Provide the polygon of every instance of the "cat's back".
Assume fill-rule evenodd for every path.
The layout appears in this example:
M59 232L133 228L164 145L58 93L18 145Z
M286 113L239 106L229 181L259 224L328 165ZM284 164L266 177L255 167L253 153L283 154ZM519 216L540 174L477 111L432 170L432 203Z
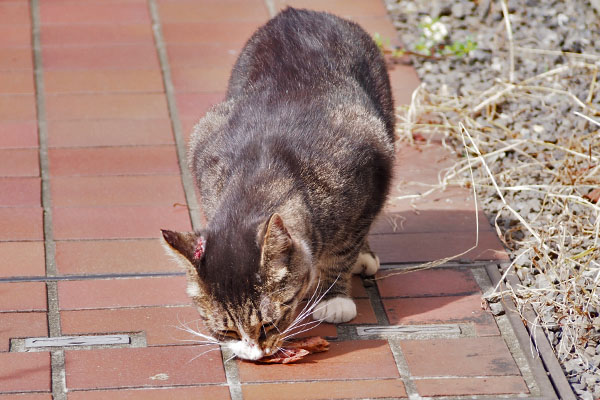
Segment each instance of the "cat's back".
M378 210L386 195L390 179L393 154L394 116L389 79L381 53L372 40L358 25L326 13L288 8L257 30L243 49L233 69L225 102L215 108L200 122L193 137L190 160L203 196L216 202L222 188L239 178L239 182L249 182L250 178L270 180L273 174L288 174L301 179L312 188L323 193L322 188L338 188L339 193L330 190L326 195L338 197L343 190L348 199L363 197L365 202L373 200ZM362 184L360 191L378 192L377 199L368 199L357 191Z
M274 102L296 102L319 101L322 97L329 103L336 101L335 96L340 94L350 101L363 103L362 105L373 110L384 122L389 135L393 137L394 114L389 81L382 55L367 33L356 24L330 14L301 9L287 8L258 30L249 40L240 55L233 69L229 84L227 98L249 96L262 97Z

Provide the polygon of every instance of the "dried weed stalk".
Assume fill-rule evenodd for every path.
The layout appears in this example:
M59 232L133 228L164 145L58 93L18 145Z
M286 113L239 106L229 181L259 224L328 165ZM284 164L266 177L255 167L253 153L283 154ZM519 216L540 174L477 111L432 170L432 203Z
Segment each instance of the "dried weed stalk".
M600 205L588 194L600 186L600 111L597 107L598 87L596 80L600 63L600 57L563 54L568 62L539 75L516 82L493 82L487 90L461 97L429 92L424 86L415 91L411 105L400 108L399 138L414 144L415 138L441 142L457 153L459 161L440 177L439 186L458 185L476 188L479 200L495 225L499 236L511 253L513 261L504 272L515 271L523 283L513 288L507 281L487 295L486 300L492 302L507 294L513 299L526 324L533 328L544 328L560 361L576 359L580 362L588 362L584 349L587 345L600 345ZM536 102L545 106L578 109L577 115L564 116L579 120L578 129L570 134L538 134L547 129L543 114L538 121L527 121L529 129L517 129L511 122L522 114L531 115L528 102ZM575 79L579 85L586 78L590 89L583 100L570 90ZM534 321L525 320L522 312L527 305L532 305L538 315ZM541 51L516 47L517 52L540 55ZM549 105L544 104L548 96L560 99ZM476 172L473 179L469 172L471 168ZM464 134L470 139L463 144Z

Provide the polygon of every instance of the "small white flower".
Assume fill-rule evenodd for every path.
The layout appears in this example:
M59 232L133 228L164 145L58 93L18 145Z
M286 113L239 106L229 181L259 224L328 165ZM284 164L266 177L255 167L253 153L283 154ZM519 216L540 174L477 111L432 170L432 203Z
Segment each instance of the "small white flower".
M433 24L432 24L431 28L433 31L437 31L439 33L444 36L446 36L448 33L447 29L445 25L439 21L438 21Z
M436 42L441 42L444 38L444 34L443 36L440 32L436 32L433 36L433 40Z
M423 34L425 38L431 38L433 34L431 30L426 28L423 30Z
M569 17L566 15L562 13L559 13L557 16L557 21L558 25L562 27L563 26L569 21Z
M432 18L430 16L426 16L422 18L421 23L424 25L430 25L432 22Z

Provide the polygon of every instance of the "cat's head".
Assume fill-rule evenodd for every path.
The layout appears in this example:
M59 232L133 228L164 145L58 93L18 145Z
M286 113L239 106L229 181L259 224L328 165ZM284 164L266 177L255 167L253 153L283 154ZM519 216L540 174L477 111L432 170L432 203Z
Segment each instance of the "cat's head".
M303 241L291 235L279 214L273 214L264 222L248 229L239 228L191 233L181 233L163 230L164 247L186 269L188 277L188 293L192 298L210 334L221 343L226 342L232 351L240 358L255 360L275 352L289 333L288 329L294 320L297 306L311 287L315 277L312 269L310 252Z

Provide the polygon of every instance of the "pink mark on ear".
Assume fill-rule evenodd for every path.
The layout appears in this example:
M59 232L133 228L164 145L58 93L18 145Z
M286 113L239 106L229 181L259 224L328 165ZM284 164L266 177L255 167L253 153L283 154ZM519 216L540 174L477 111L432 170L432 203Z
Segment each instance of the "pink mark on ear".
M194 259L197 260L201 259L202 255L203 255L205 247L205 242L202 236L198 237L197 242L194 253Z

